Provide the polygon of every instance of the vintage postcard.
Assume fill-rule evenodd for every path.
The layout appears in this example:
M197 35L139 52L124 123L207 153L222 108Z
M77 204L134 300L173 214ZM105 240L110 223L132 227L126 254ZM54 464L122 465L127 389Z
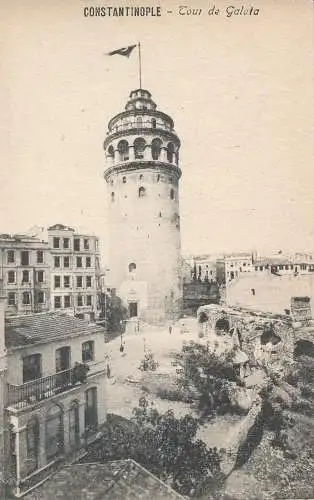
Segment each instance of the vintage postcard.
M0 101L1 105L0 286L0 498L129 500L176 499L227 500L314 499L314 112L314 29L312 0L155 0L13 0L1 2L1 55Z

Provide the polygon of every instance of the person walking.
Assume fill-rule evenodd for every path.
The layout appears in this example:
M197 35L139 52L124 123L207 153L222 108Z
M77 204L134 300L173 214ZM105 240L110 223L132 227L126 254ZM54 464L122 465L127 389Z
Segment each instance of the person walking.
M171 336L172 330L172 326L170 323L169 328L169 333Z

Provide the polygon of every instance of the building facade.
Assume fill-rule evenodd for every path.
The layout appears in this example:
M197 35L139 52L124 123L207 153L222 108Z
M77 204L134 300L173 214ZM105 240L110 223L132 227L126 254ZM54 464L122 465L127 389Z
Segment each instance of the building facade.
M5 384L1 387L6 391L4 414L8 445L5 450L5 475L14 493L19 496L47 477L54 469L65 462L77 459L88 442L95 438L99 427L106 419L105 389L106 373L106 362L104 358L104 329L80 319L72 317L65 313L46 312L21 316L9 317L1 327L1 334L6 346L6 371Z
M80 234L76 233L74 229L61 224L57 224L48 228L48 244L50 249L51 259L51 310L66 310L77 317L94 321L97 316L99 295L100 291L100 268L99 245L98 238L92 235Z
M138 317L150 323L161 323L168 319L174 319L179 315L182 305L182 286L180 244L179 185L181 174L179 166L179 155L180 141L174 130L174 123L170 116L157 110L148 90L139 89L132 92L123 112L119 113L110 120L104 146L107 165L104 176L108 186L110 229L110 250L109 261L111 286L115 288L127 306L130 317Z
M3 284L3 294L7 298L6 309L7 314L20 314L45 311L49 309L50 305L50 254L48 244L38 238L32 237L25 235L0 235L0 278Z

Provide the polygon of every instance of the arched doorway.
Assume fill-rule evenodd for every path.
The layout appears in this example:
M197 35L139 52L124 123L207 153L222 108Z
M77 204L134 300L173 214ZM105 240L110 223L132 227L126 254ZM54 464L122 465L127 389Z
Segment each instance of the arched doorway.
M215 325L215 330L217 335L221 334L228 333L230 328L230 326L229 321L225 318L221 318L219 319L218 319Z

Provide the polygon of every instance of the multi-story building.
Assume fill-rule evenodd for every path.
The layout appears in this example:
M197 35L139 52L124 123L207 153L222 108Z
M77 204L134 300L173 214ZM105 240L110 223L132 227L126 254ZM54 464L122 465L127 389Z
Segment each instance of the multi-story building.
M238 253L227 254L224 256L225 274L226 280L227 282L233 279L239 277L243 273L247 273L252 271L254 256L252 252L240 252Z
M6 466L4 470L5 480L9 481L14 492L18 496L40 482L63 463L77 459L81 454L80 450L96 437L99 427L106 419L105 391L106 371L104 329L62 312L48 312L8 317L4 325L4 300L0 298L0 353L5 361L5 366L1 367L1 412L2 425L0 433L2 446L6 438L7 445L2 449ZM8 429L3 436L3 428Z
M57 224L48 228L48 242L51 254L51 310L57 310L64 309L74 314L76 317L88 319L93 322L97 316L98 300L98 293L100 289L100 271L98 238L92 235L82 234L76 233L74 229L61 224Z
M0 278L3 282L3 292L7 299L7 304L6 308L8 314L15 314L39 312L49 309L50 301L50 257L48 244L38 238L32 237L25 235L10 235L2 234L0 237Z

